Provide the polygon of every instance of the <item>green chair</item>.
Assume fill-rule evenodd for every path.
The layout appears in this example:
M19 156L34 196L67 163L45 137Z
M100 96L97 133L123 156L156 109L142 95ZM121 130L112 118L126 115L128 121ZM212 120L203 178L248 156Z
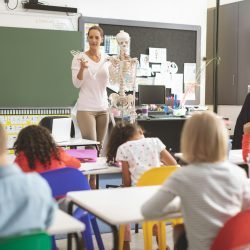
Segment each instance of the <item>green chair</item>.
M51 250L51 237L44 232L38 232L32 233L14 236L9 237L5 238L0 238L0 249L3 250L15 250L19 249L26 250Z

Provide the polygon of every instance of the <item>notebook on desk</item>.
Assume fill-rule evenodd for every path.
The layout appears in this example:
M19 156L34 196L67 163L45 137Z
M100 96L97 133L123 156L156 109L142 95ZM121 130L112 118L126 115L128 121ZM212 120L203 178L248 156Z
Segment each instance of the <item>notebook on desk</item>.
M69 149L71 150L66 150L67 153L73 157L77 158L78 159L82 162L96 162L97 160L97 150L93 149Z
M107 163L106 162L106 157L99 157L98 159L97 157L97 162L89 162L81 164L80 171L91 171L105 169L109 167Z

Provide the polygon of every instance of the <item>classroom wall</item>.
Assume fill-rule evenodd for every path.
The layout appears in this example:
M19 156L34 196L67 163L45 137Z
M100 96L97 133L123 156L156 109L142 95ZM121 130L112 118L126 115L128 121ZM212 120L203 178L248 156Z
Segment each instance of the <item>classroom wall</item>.
M207 0L157 0L144 2L144 0L128 0L125 2L114 0L107 0L103 1L99 0L89 0L85 1L79 0L47 0L45 4L74 7L78 8L78 12L86 16L108 18L134 20L157 22L197 25L201 26L201 58L205 57L206 51L206 22ZM78 15L73 15L67 16L65 13L28 10L23 10L20 2L16 10L11 11L6 8L4 1L0 1L0 26L23 27L60 29L75 30L77 22ZM201 104L205 104L205 70L203 70L201 74L200 98ZM11 7L15 5L16 0L10 0L9 4ZM124 6L120 7L123 2ZM204 66L204 61L201 65Z

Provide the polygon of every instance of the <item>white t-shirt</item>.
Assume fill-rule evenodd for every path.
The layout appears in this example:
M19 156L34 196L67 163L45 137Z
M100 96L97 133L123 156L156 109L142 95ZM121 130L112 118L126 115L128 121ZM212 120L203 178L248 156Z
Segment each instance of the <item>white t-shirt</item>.
M141 138L141 139L129 141L119 146L116 156L116 161L127 161L129 165L129 169L131 176L132 185L135 185L141 175L146 171L153 167L158 167L161 165L160 158L160 152L165 149L165 145L161 141L159 138Z
M246 176L244 170L239 167L228 162L222 162L218 163L205 163L197 165L191 165L181 168L168 178L159 191L159 192L143 205L142 212L146 219L150 219L163 218L166 213L167 204L177 195L181 198L182 209L189 247L190 250L209 250L213 241L221 228L228 219L235 215L243 209L250 208L250 183Z
M100 62L96 62L91 59L84 53L79 53L81 54L74 57L72 63L72 78L73 84L76 88L80 88L79 95L77 103L77 110L84 111L100 111L107 110L108 106L108 99L107 95L106 88L109 82L109 73L108 69L109 63L105 61L107 56L102 53ZM78 59L82 57L88 62L88 68L84 70L83 76L83 80L78 80L77 75L80 69L80 63Z

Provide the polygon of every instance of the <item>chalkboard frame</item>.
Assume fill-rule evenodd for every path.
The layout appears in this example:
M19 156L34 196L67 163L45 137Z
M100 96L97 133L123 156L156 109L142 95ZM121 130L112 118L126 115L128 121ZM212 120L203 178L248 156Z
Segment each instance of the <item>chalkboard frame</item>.
M195 60L197 71L200 69L201 65L201 27L197 25L176 24L172 23L151 22L145 21L128 20L122 19L113 19L94 17L89 17L83 16L79 18L79 31L81 31L83 36L82 45L84 51L85 31L84 33L85 27L85 23L94 23L99 24L102 28L102 25L108 25L116 27L117 26L124 26L124 30L126 31L125 27L128 26L134 27L139 29L142 28L150 28L153 32L157 29L164 29L166 32L175 30L179 31L183 31L183 35L187 31L194 31L196 34L196 38L194 42L196 45L193 52L196 54L196 60ZM196 105L200 103L200 87L196 87L195 92L195 100L190 100L185 103L191 105ZM131 38L131 47L133 42L135 43L137 41L133 41L133 35ZM175 42L183 43L181 39ZM132 58L134 56L131 52ZM185 63L189 63L188 61ZM106 34L109 35L109 33ZM200 82L197 83L200 84ZM184 72L179 72L182 73Z

